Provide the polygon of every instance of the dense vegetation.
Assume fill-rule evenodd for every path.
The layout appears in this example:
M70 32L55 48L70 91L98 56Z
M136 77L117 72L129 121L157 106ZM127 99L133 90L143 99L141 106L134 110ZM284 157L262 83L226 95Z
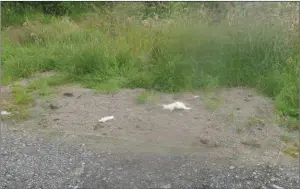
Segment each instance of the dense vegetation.
M32 75L33 73L54 70L64 75L62 81L77 82L89 87L105 90L123 88L144 88L170 92L190 90L207 89L217 87L233 87L244 86L254 88L275 100L277 109L280 114L294 117L298 115L299 102L298 97L299 86L298 81L299 72L298 57L299 48L297 32L298 4L289 2L275 3L229 3L169 2L41 2L2 2L1 18L2 26L2 64L4 84L8 84L18 79Z

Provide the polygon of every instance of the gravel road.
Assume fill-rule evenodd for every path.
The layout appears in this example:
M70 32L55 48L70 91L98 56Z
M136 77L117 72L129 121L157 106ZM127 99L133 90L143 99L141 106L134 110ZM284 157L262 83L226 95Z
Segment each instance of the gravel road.
M27 189L43 188L47 189L66 188L88 189L109 188L218 188L252 188L266 188L275 189L286 188L294 189L299 188L299 169L297 166L285 167L275 167L266 165L238 166L234 166L225 160L220 160L208 159L204 157L191 155L165 156L154 154L141 154L125 152L115 153L106 151L94 153L83 144L79 145L75 144L70 145L58 140L47 140L40 137L37 137L25 132L16 132L8 129L2 125L1 129L0 178L0 188L6 188L13 189L22 188Z

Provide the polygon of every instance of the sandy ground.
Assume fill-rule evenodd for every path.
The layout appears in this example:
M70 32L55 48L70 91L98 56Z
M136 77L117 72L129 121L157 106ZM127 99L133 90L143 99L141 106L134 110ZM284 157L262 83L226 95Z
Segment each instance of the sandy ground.
M208 184L206 188L222 188L222 181L229 188L251 188L251 184L246 187L248 181L242 179L235 181L230 181L232 174L225 182L223 177L228 171L237 169L236 175L245 174L251 174L261 165L275 167L280 166L287 167L288 170L282 171L294 175L287 188L297 188L294 183L299 183L299 179L296 177L298 161L280 151L284 148L284 144L280 139L281 135L292 135L292 133L287 133L276 124L274 110L271 100L260 95L252 90L243 88L221 89L208 92L202 92L171 94L156 93L151 99L142 104L137 103L137 97L143 93L143 89L124 89L115 93L103 93L73 85L57 87L57 95L45 98L37 98L34 106L30 111L32 116L28 120L17 122L10 120L3 122L13 134L12 138L20 140L25 137L24 133L38 144L40 139L44 141L60 141L58 146L70 145L69 149L77 149L84 144L84 149L94 156L105 158L110 157L114 154L121 159L130 156L139 158L140 165L139 169L145 169L149 170L151 166L161 167L166 172L174 172L180 165L190 163L190 168L195 167L199 169L208 169L213 172L211 177L218 178L214 182L206 180ZM163 109L161 105L171 103L177 101L181 101L191 108L190 110L176 110L172 112ZM140 187L161 187L165 181L161 180L157 186L158 178L151 181L150 177L146 184L135 184ZM169 181L179 187L201 186L192 178L188 185ZM82 182L80 186L101 186L105 188L111 188L102 181L91 184ZM263 182L271 182L269 176L257 184L258 188L272 185ZM123 186L133 187L135 181L130 182L124 174ZM113 115L115 119L99 124L100 118ZM89 161L90 170L96 168L97 160L88 159L83 162ZM109 185L115 187L122 186L115 180ZM206 173L201 170L197 178L205 177ZM9 93L8 89L3 88L0 94ZM115 166L116 162L109 161L107 166ZM7 167L13 166L7 161L2 163ZM61 155L61 159L68 158L71 154ZM264 168L260 174L268 174ZM7 151L10 147L5 147L0 150ZM281 171L276 170L272 171L275 175ZM144 180L147 175L142 175L140 179ZM48 149L49 142L43 143ZM129 169L125 169L127 174L131 174ZM62 147L56 147L60 150L65 151ZM55 161L60 161L58 154ZM2 183L9 182L5 178ZM178 166L171 171L169 168ZM176 163L178 157L182 159ZM7 146L14 145L8 142ZM93 170L97 173L102 170ZM94 162L95 168L90 164ZM198 173L191 174L196 177ZM153 175L155 170L150 171Z
M274 109L270 100L259 95L251 90L242 88L226 89L203 93L163 94L155 94L153 99L143 104L138 104L136 99L144 91L140 89L131 90L125 89L115 93L108 94L97 92L77 86L70 85L57 88L58 92L56 96L46 99L37 99L35 105L30 112L32 116L29 120L16 124L16 128L25 128L51 137L59 136L72 143L76 142L89 144L90 147L97 149L113 149L117 151L149 152L169 154L184 153L188 152L192 154L203 153L216 157L237 158L243 162L259 162L285 163L290 162L290 158L279 152L283 147L283 143L279 136L286 134L275 122ZM191 108L190 110L176 110L171 112L162 108L161 104L168 104L176 101L181 101ZM115 119L104 123L98 123L100 118L113 115ZM63 95L68 92L72 95Z

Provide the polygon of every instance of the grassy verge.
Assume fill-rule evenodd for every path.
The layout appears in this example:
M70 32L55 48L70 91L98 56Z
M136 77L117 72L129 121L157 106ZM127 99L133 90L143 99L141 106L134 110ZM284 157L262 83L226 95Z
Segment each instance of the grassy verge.
M133 7L128 6L125 12L118 9L111 13L100 16L100 13L87 14L80 22L71 20L66 17L54 18L47 24L36 21L28 21L16 35L12 37L13 31L3 31L3 82L7 84L19 78L27 77L37 72L52 70L62 73L68 77L71 81L80 83L88 87L109 91L113 91L123 88L143 88L161 91L174 92L217 87L230 87L245 86L255 88L266 95L275 99L277 109L280 114L296 117L298 113L298 48L295 38L289 37L289 33L279 20L263 20L239 17L233 22L225 21L214 25L204 20L194 19L198 12L186 13L178 11L167 19L161 19L156 17L143 20L138 16L131 16L134 11L139 12Z

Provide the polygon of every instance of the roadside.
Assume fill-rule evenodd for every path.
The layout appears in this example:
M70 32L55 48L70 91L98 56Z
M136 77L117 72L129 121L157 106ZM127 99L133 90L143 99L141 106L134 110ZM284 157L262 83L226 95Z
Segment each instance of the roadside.
M195 188L245 188L276 189L276 185L286 189L294 189L299 188L299 170L297 166L284 166L274 167L271 165L262 164L242 166L233 166L234 161L224 158L208 158L205 154L193 155L174 155L172 156L149 153L114 153L109 151L104 151L96 153L90 150L84 145L71 145L59 140L47 140L40 137L32 137L30 133L9 131L6 127L2 127L2 132L0 162L1 167L0 184L0 188L8 188L12 189L16 188L74 188L72 189L94 188Z

